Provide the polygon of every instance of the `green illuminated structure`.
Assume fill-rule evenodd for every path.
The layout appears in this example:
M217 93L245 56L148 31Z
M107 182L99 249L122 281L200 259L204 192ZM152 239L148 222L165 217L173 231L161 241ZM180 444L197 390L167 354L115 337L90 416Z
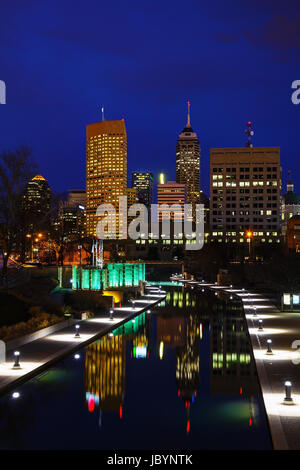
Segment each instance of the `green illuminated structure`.
M110 263L103 269L93 266L80 267L75 265L72 268L72 286L73 290L104 290L108 288L119 287L127 287L138 286L140 281L145 281L145 263Z

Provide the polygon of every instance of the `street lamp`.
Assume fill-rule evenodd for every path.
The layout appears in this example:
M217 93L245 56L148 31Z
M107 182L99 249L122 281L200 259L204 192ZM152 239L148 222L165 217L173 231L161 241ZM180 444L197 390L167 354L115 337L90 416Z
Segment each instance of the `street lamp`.
M257 310L255 306L253 309L253 317L256 317L257 315Z
M249 247L249 259L251 255L251 240L253 237L253 232L250 230L249 229L246 233L247 239L248 239Z
M293 400L291 396L291 393L292 385L290 381L286 381L284 385L285 385L285 393L284 404L293 404Z
M110 320L113 320L113 309L111 309L110 312Z
M14 354L15 361L13 367L13 369L20 369L21 367L19 362L20 358L20 353L19 351L15 351Z
M273 340L269 339L267 341L267 350L266 354L270 355L274 353L273 352L271 348L272 341Z
M133 309L135 309L135 301L133 299L132 302Z
M258 330L262 331L263 329L263 320L261 319L259 319L258 322L259 323Z
M75 332L76 330L75 337L78 338L80 337L79 331L80 325L76 324L75 327Z

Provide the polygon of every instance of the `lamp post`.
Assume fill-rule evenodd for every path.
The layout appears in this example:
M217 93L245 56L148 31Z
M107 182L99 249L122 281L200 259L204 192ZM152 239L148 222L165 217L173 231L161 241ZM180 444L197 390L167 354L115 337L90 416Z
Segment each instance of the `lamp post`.
M253 317L256 317L257 315L257 310L255 306L253 309Z
M284 385L285 385L285 394L284 403L287 404L293 404L293 400L291 396L291 393L292 385L290 381L286 381Z
M250 230L249 229L246 233L247 239L248 239L249 249L249 260L251 256L251 240L253 237L253 232Z
M13 367L13 369L19 369L21 368L19 360L20 360L20 353L19 351L15 351L14 354L15 361Z
M80 325L76 324L75 327L75 332L76 330L75 334L75 338L79 338L80 336L79 331Z
M266 354L270 355L274 353L273 352L271 348L272 341L273 340L269 339L267 341L267 350Z
M110 312L110 319L112 322L113 318L113 309L111 309Z
M261 331L263 330L263 323L262 319L259 319L258 322L259 323L258 330Z

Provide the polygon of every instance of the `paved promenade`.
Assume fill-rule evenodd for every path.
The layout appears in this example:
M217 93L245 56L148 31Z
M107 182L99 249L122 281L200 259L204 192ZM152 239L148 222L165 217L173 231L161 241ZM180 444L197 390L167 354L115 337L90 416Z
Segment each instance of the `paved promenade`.
M20 363L21 367L18 369L13 369L14 359L14 351L7 352L7 362L0 364L0 393L16 388L19 382L27 380L41 371L52 363L92 342L98 338L145 311L152 308L166 298L166 293L158 288L148 286L145 295L135 300L135 304L113 309L113 321L109 317L109 312L101 316L78 322L80 337L75 337L75 323L71 326L58 331L54 333L26 344L18 348L20 355Z
M260 294L242 289L236 289L231 287L192 281L181 281L193 287L205 287L215 291L222 291L231 296L238 296L243 303L247 323L263 397L271 433L274 449L279 450L300 450L300 351L293 342L299 340L300 347L300 313L284 312L279 311L267 295ZM293 405L284 404L285 390L284 383L289 380L292 384L292 391ZM271 347L273 354L267 355L267 339L273 340ZM259 319L263 320L263 329L258 331ZM179 281L178 277L170 279ZM256 307L256 315L254 309Z

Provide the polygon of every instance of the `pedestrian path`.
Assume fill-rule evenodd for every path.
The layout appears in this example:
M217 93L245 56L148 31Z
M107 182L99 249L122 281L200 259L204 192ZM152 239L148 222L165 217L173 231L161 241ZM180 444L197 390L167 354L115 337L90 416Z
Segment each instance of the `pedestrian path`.
M146 287L145 295L140 298L135 300L129 305L112 309L104 314L87 320L84 320L49 335L26 344L18 348L18 351L12 351L7 353L6 363L0 363L0 392L2 393L17 386L22 381L26 380L35 375L50 364L67 355L79 349L119 326L123 323L152 308L166 298L166 292L158 287ZM16 361L20 363L20 367L13 367Z

